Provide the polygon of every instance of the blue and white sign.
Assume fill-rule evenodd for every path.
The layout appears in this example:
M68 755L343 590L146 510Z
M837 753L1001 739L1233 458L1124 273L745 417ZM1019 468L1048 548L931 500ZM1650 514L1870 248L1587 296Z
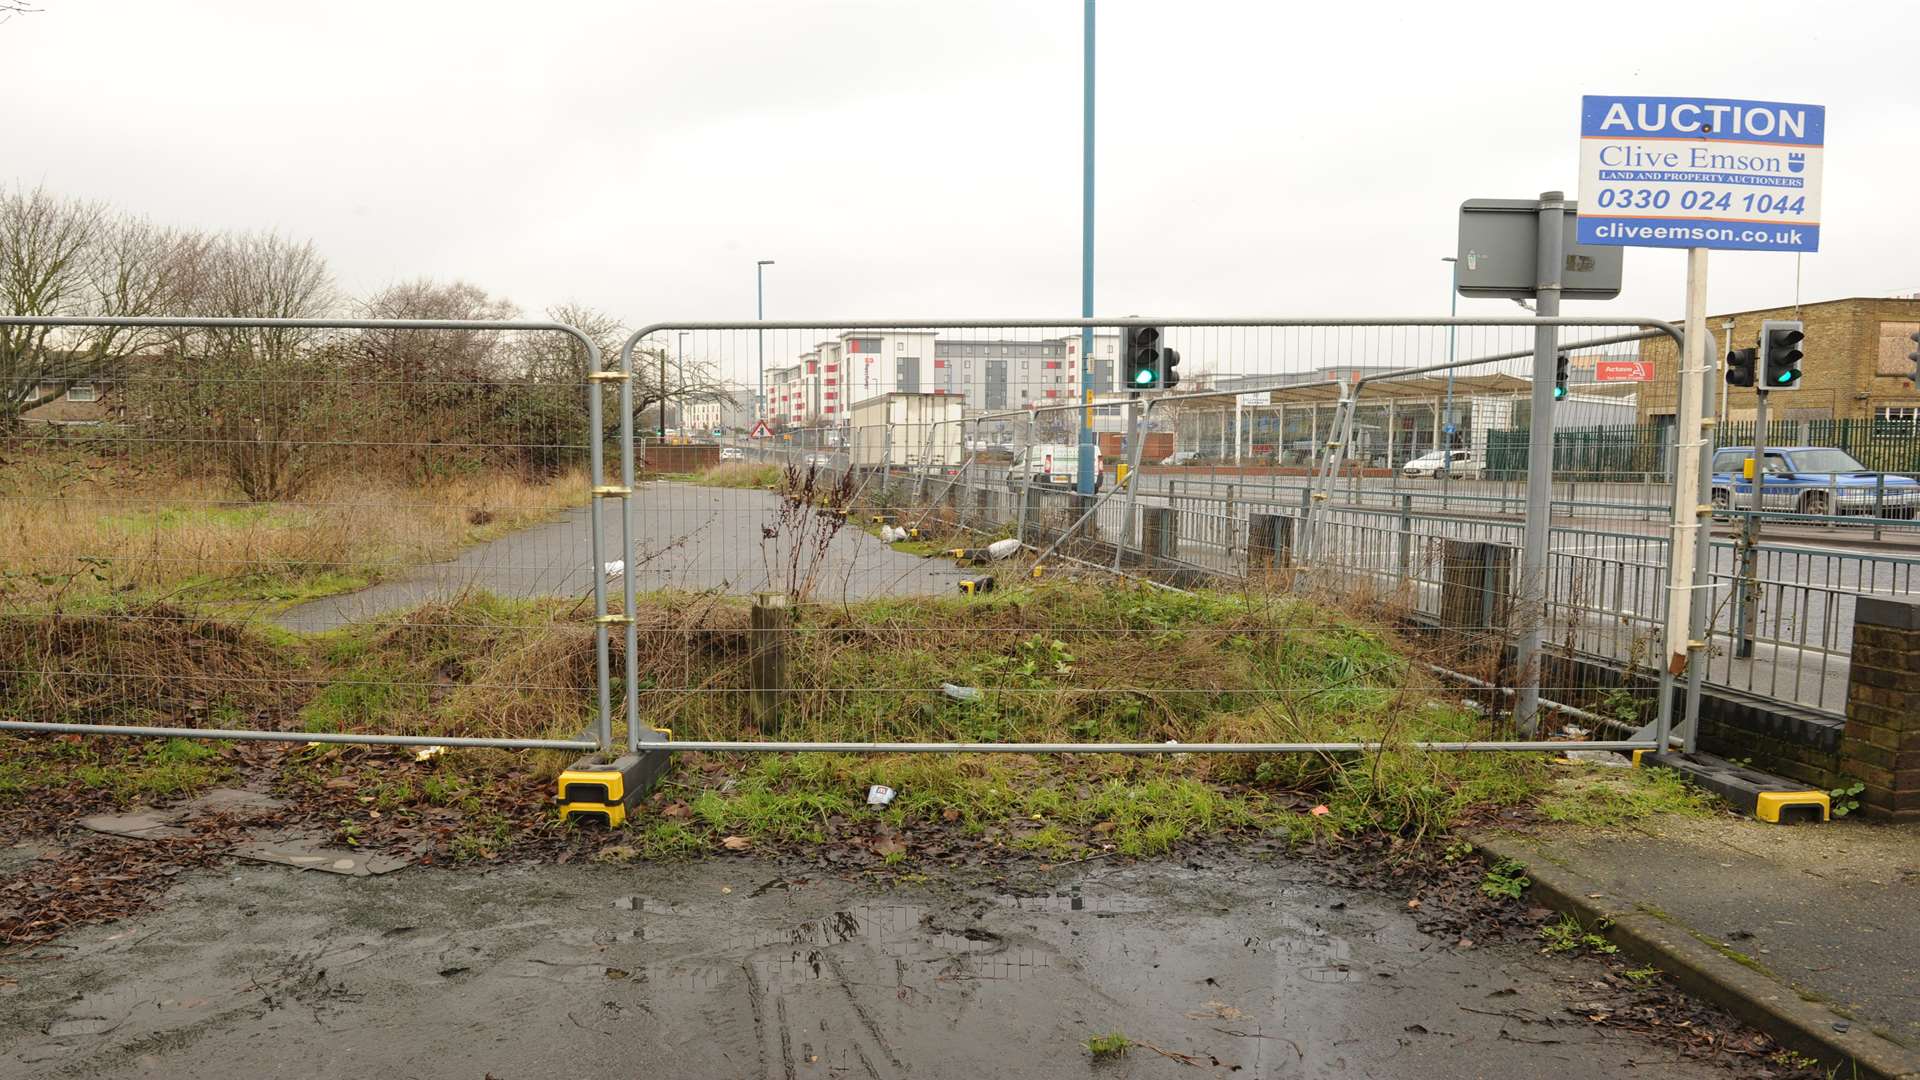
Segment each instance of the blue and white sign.
M1819 248L1824 106L1711 98L1589 95L1583 98L1577 238L1582 244L1812 252Z

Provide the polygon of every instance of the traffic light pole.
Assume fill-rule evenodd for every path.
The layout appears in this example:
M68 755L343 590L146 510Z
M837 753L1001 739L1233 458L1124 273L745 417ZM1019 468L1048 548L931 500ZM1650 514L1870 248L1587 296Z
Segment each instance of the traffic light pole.
M1516 654L1518 676L1514 710L1517 731L1528 739L1538 731L1550 515L1558 326L1538 326L1535 332L1526 507L1521 566L1522 630ZM1567 204L1562 191L1543 192L1539 201L1535 313L1542 318L1559 315L1564 261L1563 223Z
M1744 519L1737 543L1739 558L1738 628L1734 654L1738 659L1752 658L1761 598L1759 581L1757 550L1760 539L1765 473L1765 457L1769 416L1769 392L1762 377L1756 390L1757 401L1755 427L1750 458L1753 488L1749 514Z
M1095 0L1085 0L1083 34L1083 154L1082 317L1091 319L1094 313L1094 268L1095 118L1095 37L1096 19ZM1093 329L1089 325L1081 332L1081 398L1086 407L1081 411L1078 441L1076 488L1082 496L1091 496L1094 491L1094 411L1091 405L1095 394Z

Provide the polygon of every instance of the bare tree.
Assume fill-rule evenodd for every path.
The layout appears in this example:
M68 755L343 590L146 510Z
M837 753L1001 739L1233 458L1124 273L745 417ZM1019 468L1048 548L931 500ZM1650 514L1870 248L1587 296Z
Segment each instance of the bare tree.
M56 316L86 314L89 274L106 210L100 204L54 196L41 187L29 191L17 189L0 192L0 304L9 314ZM0 422L13 422L23 410L39 403L34 394L44 381L85 376L86 372L72 345L76 335L38 326L0 326L0 415Z
M411 480L424 481L481 453L481 440L498 438L493 426L503 404L519 391L508 379L513 374L500 331L418 330L366 330L359 334L348 372L365 403L366 415L382 418L381 428L409 433L403 448L393 459L405 463ZM439 283L425 278L389 286L355 305L355 316L373 319L510 320L519 312L508 299L490 297L485 290L468 282Z
M343 349L335 342L318 341L319 331L299 328L200 330L176 339L163 360L140 366L140 408L160 430L179 438L183 447L202 446L212 450L211 463L250 499L262 501L294 497L337 456L343 436L357 416L344 377ZM295 242L273 233L226 234L191 247L179 272L179 289L190 313L212 317L321 318L333 312L336 297L325 261L310 242Z

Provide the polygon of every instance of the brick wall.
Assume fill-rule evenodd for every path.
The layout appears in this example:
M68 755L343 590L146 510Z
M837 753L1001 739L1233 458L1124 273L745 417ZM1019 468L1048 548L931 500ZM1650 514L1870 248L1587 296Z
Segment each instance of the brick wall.
M1795 412L1816 413L1838 419L1871 418L1877 404L1913 404L1913 395L1898 376L1879 374L1880 323L1920 322L1920 300L1884 298L1854 298L1801 305L1797 315L1791 306L1733 314L1732 347L1755 347L1761 321L1798 318L1806 326L1804 377L1796 389L1772 394L1769 409L1774 419L1796 419ZM1642 358L1655 363L1655 380L1641 388L1640 421L1647 424L1654 415L1671 415L1675 409L1675 351L1671 340L1663 337L1642 343ZM1758 401L1754 389L1729 387L1721 381L1715 394L1728 394L1732 420L1751 420ZM1706 320L1716 342L1716 363L1722 363L1728 343L1722 328L1729 315L1713 314Z
M1920 821L1920 602L1863 596L1856 603L1845 734L1842 743L1843 770L1866 786L1860 800L1863 810L1873 816Z
M1846 785L1842 765L1843 724L1820 717L1799 714L1790 706L1780 702L1753 703L1732 699L1703 700L1697 746L1703 751L1824 790Z
M644 447L644 459L640 467L644 472L697 473L719 464L719 447L715 444L663 444L649 440Z

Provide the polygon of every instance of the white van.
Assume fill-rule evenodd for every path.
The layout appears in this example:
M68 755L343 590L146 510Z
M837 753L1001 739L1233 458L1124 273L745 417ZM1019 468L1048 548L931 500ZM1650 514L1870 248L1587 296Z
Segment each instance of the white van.
M1024 463L1031 463L1029 480L1034 485L1050 485L1056 487L1071 487L1077 482L1080 446L1076 443L1041 443L1028 447L1023 457L1017 460L1009 473L1010 486L1019 487ZM1093 449L1094 489L1098 492L1104 484L1103 457L1096 445Z

